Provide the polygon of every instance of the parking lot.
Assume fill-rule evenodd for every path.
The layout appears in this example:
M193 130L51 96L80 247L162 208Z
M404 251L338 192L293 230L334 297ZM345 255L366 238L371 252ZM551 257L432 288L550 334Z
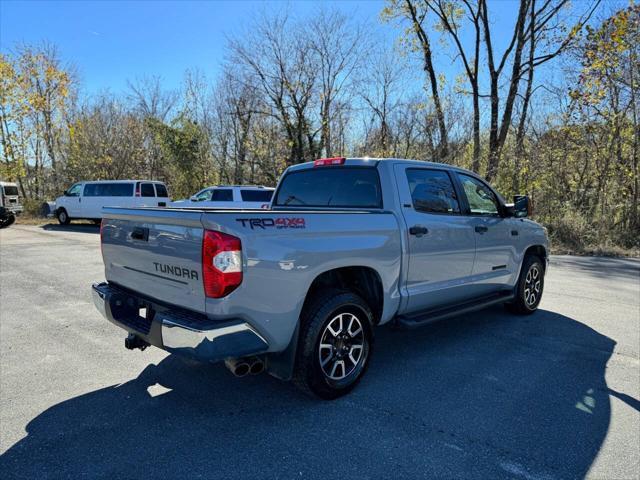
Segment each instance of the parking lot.
M638 478L640 471L640 264L638 260L553 256L541 309L531 317L516 317L498 307L410 332L379 328L371 366L362 383L352 394L331 403L305 398L293 386L266 375L236 379L222 365L190 364L154 348L133 352L124 349L124 332L104 320L91 304L90 283L103 279L98 227L90 225L13 226L0 232L0 470L3 478L158 477L253 478L520 478L524 479L597 478Z

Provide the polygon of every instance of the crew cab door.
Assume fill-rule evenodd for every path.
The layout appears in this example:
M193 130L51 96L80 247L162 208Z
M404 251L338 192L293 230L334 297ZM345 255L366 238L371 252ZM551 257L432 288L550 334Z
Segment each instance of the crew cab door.
M510 288L511 284L517 273L518 265L516 255L516 247L519 234L516 223L512 218L504 218L501 214L501 205L497 195L486 183L477 177L461 173L456 173L459 184L463 192L464 214L471 222L476 241L476 255L473 270L475 289L478 294L486 294Z
M395 165L395 173L402 212L405 222L405 233L408 244L408 266L405 289L408 299L405 309L405 314L428 309L472 297L474 292L469 287L472 281L476 237L472 224L474 218L462 215L462 205L452 175L447 169L414 167L405 165Z

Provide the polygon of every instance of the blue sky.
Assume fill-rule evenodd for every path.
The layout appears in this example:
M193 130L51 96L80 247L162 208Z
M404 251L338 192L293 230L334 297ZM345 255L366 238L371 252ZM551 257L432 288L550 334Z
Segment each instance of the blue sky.
M310 14L321 5L337 8L360 20L370 22L377 45L390 45L401 30L397 25L380 23L379 14L385 3L381 0L359 1L220 1L198 2L150 1L30 1L0 0L0 51L10 51L17 42L34 43L46 41L56 44L63 60L75 64L84 91L90 94L108 90L117 94L126 89L127 81L146 75L157 75L161 77L166 88L178 88L186 70L197 68L213 79L224 61L227 36L241 33L250 23L255 14L263 10L267 11L288 9L295 16L303 17ZM517 0L492 0L489 5L493 27L493 40L497 53L502 50L510 38L518 4ZM450 82L461 67L450 56L440 55L435 57L438 71L444 73ZM432 33L435 52L443 50L437 39L439 35Z
M64 60L72 62L77 68L83 85L89 93L107 89L116 93L126 88L126 80L145 75L160 75L167 87L178 87L187 68L199 68L209 76L214 76L224 58L226 37L240 31L248 25L254 13L265 10L289 8L296 15L306 15L319 6L317 2L260 2L256 1L174 2L167 1L119 2L67 2L5 1L0 1L0 48L4 51L10 50L17 42L35 43L45 40L56 44ZM324 2L357 17L378 23L378 15L384 3L380 1Z

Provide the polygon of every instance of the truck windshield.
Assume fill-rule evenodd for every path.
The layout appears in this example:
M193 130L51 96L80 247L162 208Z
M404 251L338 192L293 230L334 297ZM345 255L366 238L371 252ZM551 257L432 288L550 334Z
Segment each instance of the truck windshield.
M292 172L286 175L282 181L274 205L281 206L324 207L357 208L381 208L381 197L379 177L377 169L369 167L328 167L324 168L315 168Z
M7 196L18 196L18 188L15 186L5 186L3 187L4 191L4 194Z

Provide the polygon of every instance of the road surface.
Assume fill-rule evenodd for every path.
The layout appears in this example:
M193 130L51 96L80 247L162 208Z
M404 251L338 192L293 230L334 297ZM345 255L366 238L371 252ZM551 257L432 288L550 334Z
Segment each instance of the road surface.
M553 256L540 311L529 317L516 317L498 307L408 332L378 329L375 350L366 378L352 394L335 402L323 402L303 397L293 386L266 375L236 379L221 365L190 364L154 348L133 352L124 349L124 332L101 318L90 300L90 283L104 278L97 226L13 226L0 232L0 471L3 479L18 478L142 477L147 478L346 478L520 478L526 480L572 478L638 478L640 471L640 263L636 260Z

